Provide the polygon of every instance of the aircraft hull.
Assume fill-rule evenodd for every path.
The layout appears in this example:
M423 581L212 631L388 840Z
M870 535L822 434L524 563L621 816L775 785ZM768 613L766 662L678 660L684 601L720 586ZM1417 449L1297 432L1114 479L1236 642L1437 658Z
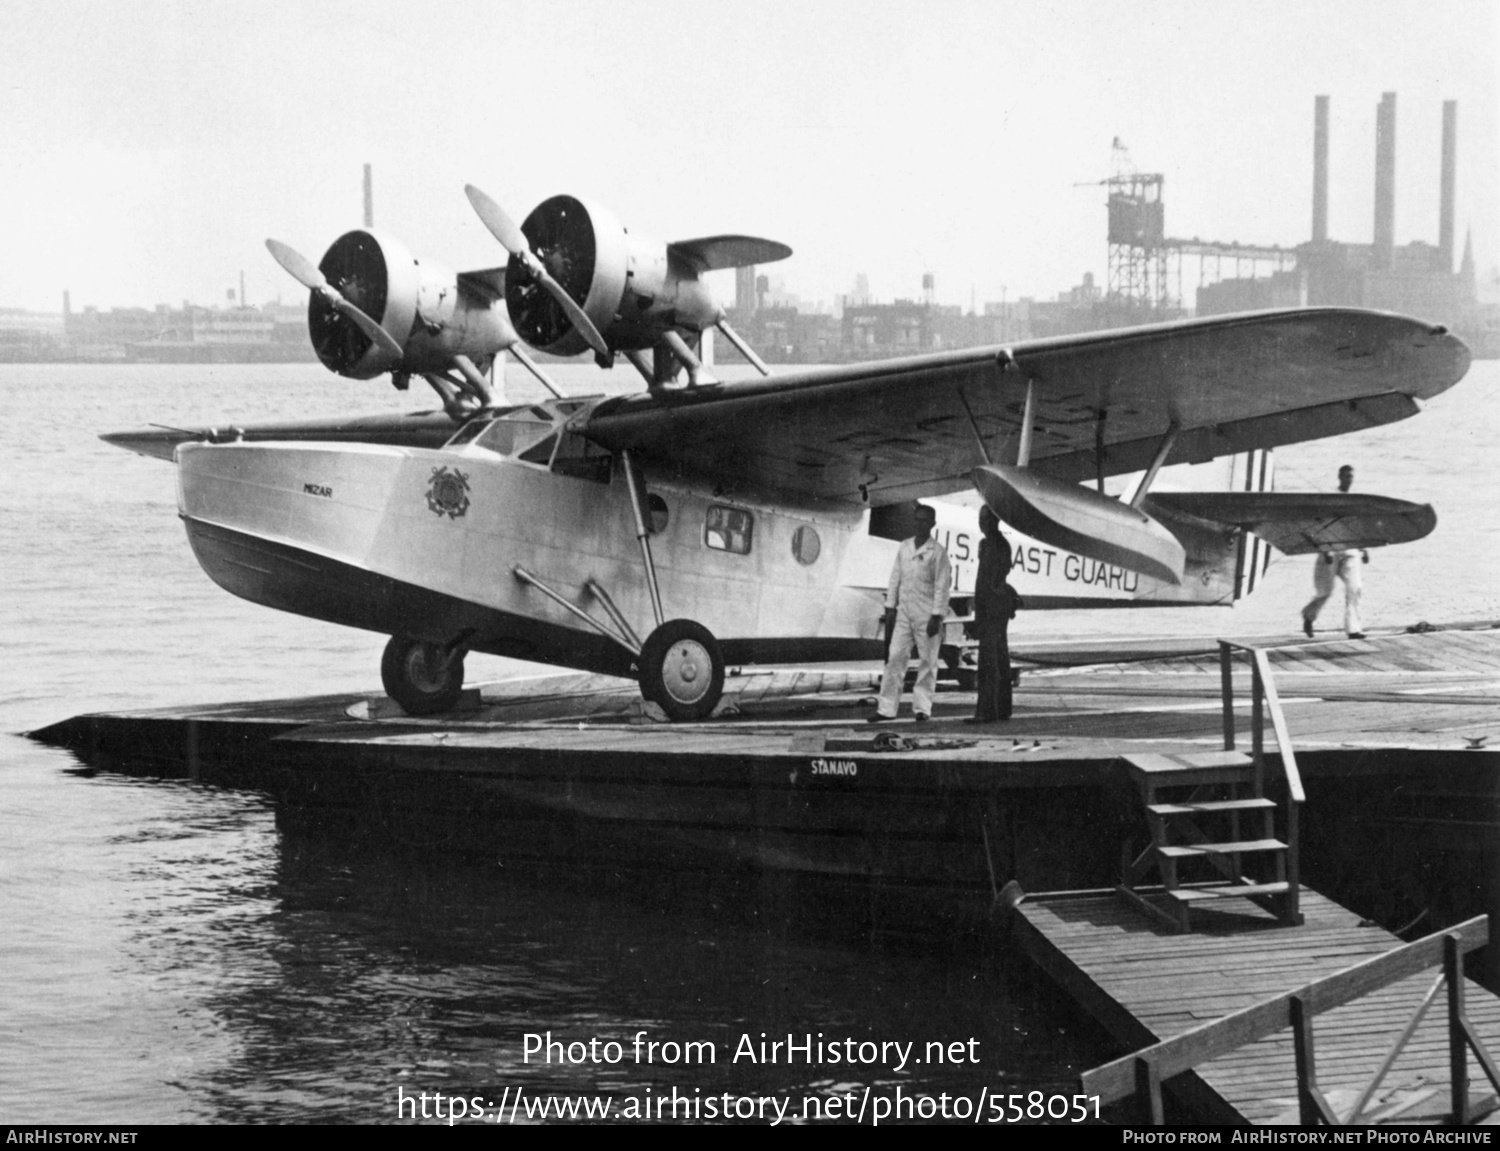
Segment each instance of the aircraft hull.
M618 675L633 675L633 654L553 603L512 573L521 566L603 622L609 620L587 586L591 579L604 587L640 637L655 626L623 477L600 483L571 479L486 453L466 454L378 444L286 443L185 444L177 451L180 513L199 564L218 585L247 600L304 616L388 634L401 633L482 652ZM857 517L828 520L733 504L755 515L756 545L748 556L715 552L703 546L704 522L721 499L688 488L651 484L670 510L668 524L651 542L667 618L696 618L716 635L729 663L874 659L881 657L878 593L835 585ZM816 529L824 547L812 565L796 561L790 543L798 527Z

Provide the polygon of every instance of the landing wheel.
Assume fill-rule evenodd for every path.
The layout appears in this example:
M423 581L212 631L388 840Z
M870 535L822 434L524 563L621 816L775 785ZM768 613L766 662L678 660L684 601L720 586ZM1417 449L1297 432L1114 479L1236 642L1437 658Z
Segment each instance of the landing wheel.
M662 708L672 720L681 721L702 719L710 715L722 696L725 667L719 645L707 629L691 620L680 619L666 622L650 634L643 645L639 664L642 695Z
M464 673L464 654L462 650L451 651L441 645L397 634L388 643L383 654L381 670L383 684L388 695L410 715L419 716L439 714L451 710L460 698Z

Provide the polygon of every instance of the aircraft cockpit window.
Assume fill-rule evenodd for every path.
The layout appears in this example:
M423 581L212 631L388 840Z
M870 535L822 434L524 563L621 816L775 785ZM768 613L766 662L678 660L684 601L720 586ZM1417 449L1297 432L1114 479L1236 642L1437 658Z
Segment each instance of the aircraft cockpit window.
M545 466L550 464L558 443L558 436L550 435L533 446L519 453L518 458L527 462Z
M736 554L749 554L752 545L753 517L749 511L722 505L709 505L704 532L704 542L707 547Z
M558 474L605 484L610 481L612 460L611 454L596 444L582 436L571 432L564 432L556 443L556 451L551 456L551 469ZM530 458L529 452L525 458Z
M550 418L538 419L534 413L540 409L524 409L494 420L475 441L480 446L503 455L510 455L523 452L551 433L554 424ZM548 457L544 456L541 462L545 464Z
M491 426L492 421L485 419L473 419L462 426L448 442L446 446L451 447L461 446L472 442Z

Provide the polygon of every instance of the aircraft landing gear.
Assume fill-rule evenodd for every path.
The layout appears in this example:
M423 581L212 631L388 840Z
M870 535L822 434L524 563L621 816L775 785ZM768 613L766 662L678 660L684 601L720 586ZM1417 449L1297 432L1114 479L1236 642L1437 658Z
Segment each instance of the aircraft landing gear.
M410 715L419 716L439 714L451 710L459 700L464 676L464 651L397 634L391 638L384 651L381 668L382 681L388 695Z
M702 720L711 714L722 696L725 668L720 646L708 630L692 620L679 619L665 622L646 637L639 659L641 692L647 700L657 703L673 721Z

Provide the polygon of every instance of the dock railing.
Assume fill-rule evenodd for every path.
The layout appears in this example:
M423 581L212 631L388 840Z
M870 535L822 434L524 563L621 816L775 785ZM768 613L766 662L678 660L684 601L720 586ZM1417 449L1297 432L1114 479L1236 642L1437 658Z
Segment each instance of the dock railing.
M1234 709L1233 665L1236 651L1248 655L1252 684L1250 733L1250 753L1254 765L1257 794L1264 794L1266 774L1265 747L1265 722L1268 715L1276 742L1287 797L1285 806L1286 878L1288 888L1284 898L1284 916L1291 924L1300 922L1299 812L1306 796L1266 650L1225 640L1219 640L1224 746L1225 751L1236 751L1236 723Z
M1380 1084L1416 1030L1442 987L1447 986L1451 1082L1449 1123L1467 1123L1494 1110L1497 1101L1488 1097L1480 1107L1471 1106L1469 1098L1468 1054L1471 1049L1495 1091L1500 1093L1500 1073L1466 1015L1462 956L1488 943L1488 917L1479 916L1311 983L1301 989L1236 1012L1084 1073L1080 1078L1081 1090L1106 1105L1138 1094L1148 1106L1151 1123L1163 1124L1162 1082L1289 1027L1294 1035L1299 1114L1301 1123L1350 1124L1375 1121L1380 1115L1365 1116ZM1440 964L1443 970L1347 1115L1340 1117L1317 1086L1312 1019L1318 1015Z

